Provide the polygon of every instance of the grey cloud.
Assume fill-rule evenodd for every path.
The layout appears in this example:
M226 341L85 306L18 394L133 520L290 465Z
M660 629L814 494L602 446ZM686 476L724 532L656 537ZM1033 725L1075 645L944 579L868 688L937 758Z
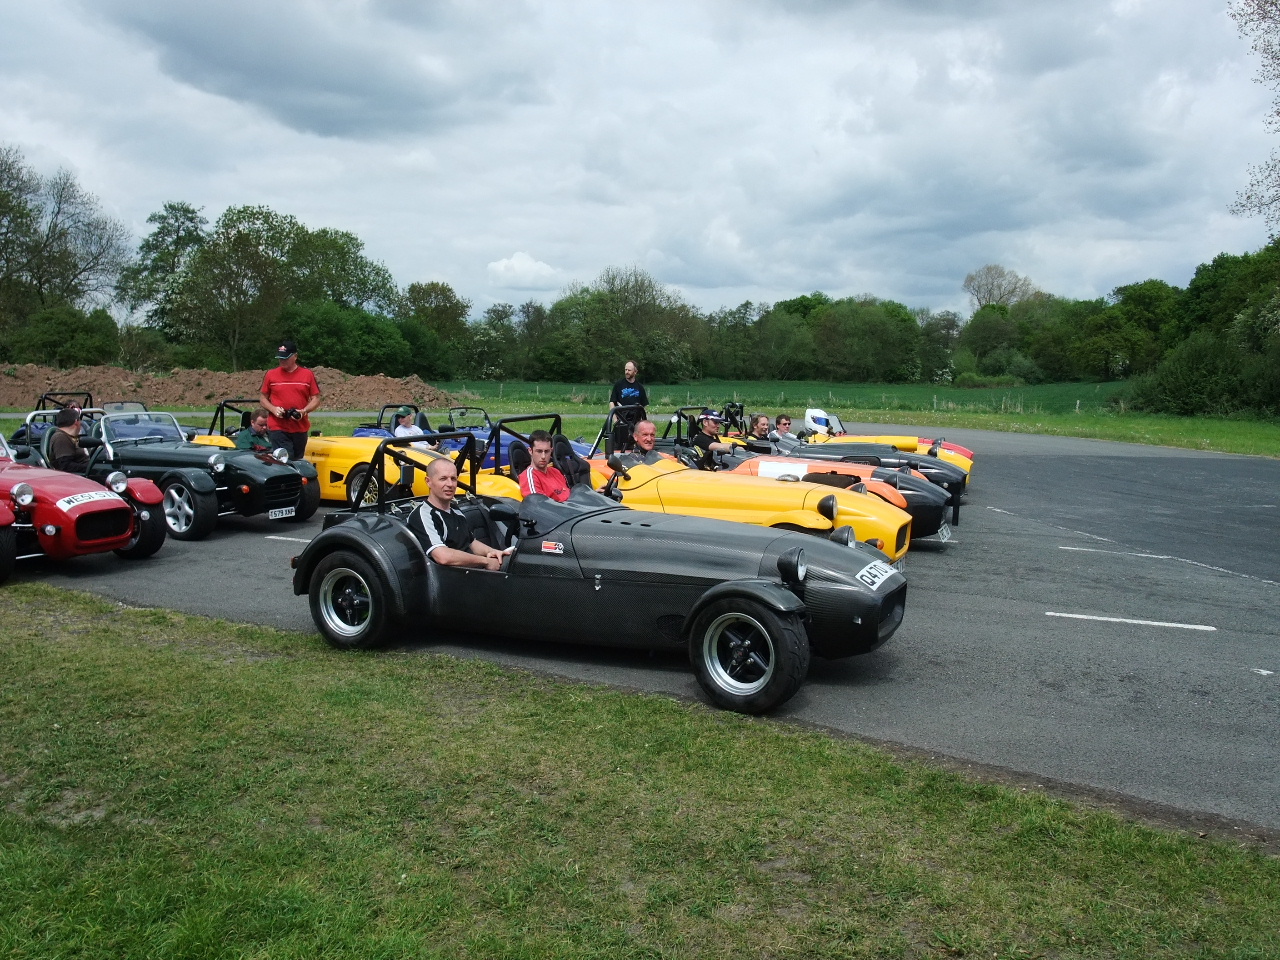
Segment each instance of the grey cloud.
M145 38L168 74L201 90L253 105L292 129L331 137L412 135L487 116L538 96L538 81L520 61L480 57L454 34L414 31L379 17L362 18L347 8L325 10L301 3L260 4L242 0L200 5L116 0L93 5L92 12L118 27Z

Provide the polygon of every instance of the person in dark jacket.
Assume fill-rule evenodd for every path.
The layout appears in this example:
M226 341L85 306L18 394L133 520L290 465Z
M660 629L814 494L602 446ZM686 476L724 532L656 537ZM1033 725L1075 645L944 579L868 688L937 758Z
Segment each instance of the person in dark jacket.
M48 447L51 468L69 472L84 473L88 467L89 455L78 443L82 427L80 412L77 408L68 406L58 410L54 417L52 431Z

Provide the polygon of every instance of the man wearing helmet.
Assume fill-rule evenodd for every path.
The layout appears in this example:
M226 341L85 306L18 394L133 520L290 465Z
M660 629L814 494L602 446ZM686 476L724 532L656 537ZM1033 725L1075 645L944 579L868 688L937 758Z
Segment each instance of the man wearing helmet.
M690 438L692 443L701 453L699 469L716 470L715 453L731 453L734 445L719 441L719 425L725 422L724 418L714 410L706 407L698 418L699 430Z

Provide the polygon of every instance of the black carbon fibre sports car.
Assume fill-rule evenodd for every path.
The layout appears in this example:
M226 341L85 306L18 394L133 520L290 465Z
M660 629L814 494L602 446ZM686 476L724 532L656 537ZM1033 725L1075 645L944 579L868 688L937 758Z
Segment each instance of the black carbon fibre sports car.
M763 713L787 701L804 682L811 655L834 659L869 653L888 641L902 621L907 583L882 552L855 540L827 540L745 524L630 510L608 496L579 485L563 504L535 494L520 501L464 496L454 501L476 537L498 548L515 547L501 571L443 566L429 561L408 517L421 500L412 496L412 477L400 476L376 502L326 516L324 529L293 562L295 595L308 595L314 622L327 640L337 648L368 648L412 630L470 631L528 639L643 648L686 648L700 686L717 706L746 713ZM384 440L376 454L373 475L385 482L412 465L397 453L414 439ZM478 468L474 436L455 433L436 435L435 440L462 439L463 489L474 489ZM527 616L533 609L572 612L548 619ZM616 474L626 473L615 459Z

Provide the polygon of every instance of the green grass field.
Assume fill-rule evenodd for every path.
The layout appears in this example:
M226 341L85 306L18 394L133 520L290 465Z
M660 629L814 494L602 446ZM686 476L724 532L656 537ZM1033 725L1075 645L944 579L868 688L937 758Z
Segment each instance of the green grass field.
M648 386L651 408L662 411L678 406L700 404L718 408L731 400L772 412L790 411L800 415L807 406L866 410L1033 414L1042 413L1093 412L1108 409L1112 398L1125 390L1125 383L1081 384L1076 383L974 390L916 384L854 384L811 381L705 381L689 384ZM464 402L501 406L505 411L514 405L554 403L562 414L574 407L606 408L611 385L546 383L460 381L436 384Z
M34 583L0 589L0 727L0 956L7 958L564 958L815 957L1270 958L1280 955L1280 861L1245 846L1159 830L1029 791L984 783L827 734L652 696L568 683L430 653L336 654L317 638L119 605Z

